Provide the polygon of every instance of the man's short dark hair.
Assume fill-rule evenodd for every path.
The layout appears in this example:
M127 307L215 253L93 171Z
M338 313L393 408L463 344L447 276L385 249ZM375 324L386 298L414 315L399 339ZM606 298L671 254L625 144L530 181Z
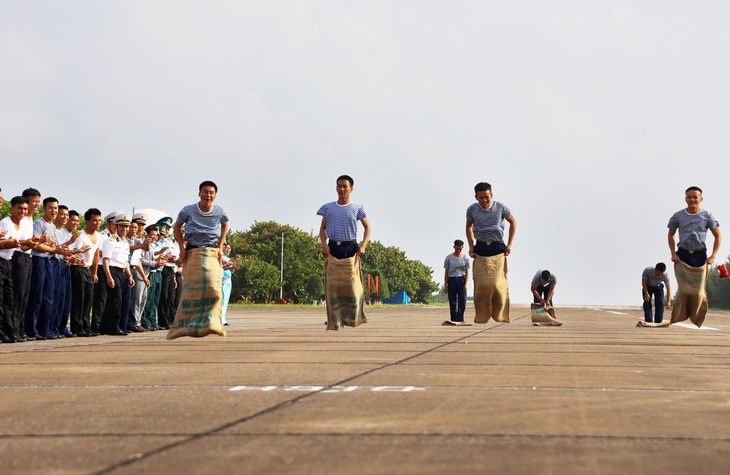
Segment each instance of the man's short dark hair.
M28 204L28 198L23 196L16 196L11 199L11 207L16 205L19 204Z
M340 180L346 180L350 183L350 187L352 187L354 186L354 182L353 178L348 175L342 175L337 178L336 183L339 183Z
M665 272L666 270L666 264L662 262L660 262L656 264L655 269L656 270L660 272Z
M546 270L544 270L541 274L541 276L542 280L546 280L544 281L550 280L551 276L551 275L550 271Z
M212 181L206 180L207 181L203 181L199 186L199 192L202 191L202 190L204 187L209 186L214 188L216 193L217 193L218 189L217 185Z
M465 243L461 240L458 239L454 241L454 246L463 246L464 244Z
M482 191L491 191L491 185L488 183L484 182L480 182L474 187L475 193L476 194Z
M44 199L42 203L44 208L50 203L54 202L58 203L58 199L54 198L56 197L49 196Z
M77 216L78 218L79 214L76 210L75 210L69 210L69 216Z
M22 192L22 196L28 198L37 196L40 197L41 195L40 191L34 188L29 187Z
M65 205L59 205L59 211L62 210L67 210L68 212L68 207Z
M84 213L84 217L85 221L89 221L93 219L94 216L99 216L100 218L102 214L100 210L96 208L90 208Z
M703 193L701 188L700 188L696 186L691 186L685 190L685 194L691 191L697 191L701 194Z

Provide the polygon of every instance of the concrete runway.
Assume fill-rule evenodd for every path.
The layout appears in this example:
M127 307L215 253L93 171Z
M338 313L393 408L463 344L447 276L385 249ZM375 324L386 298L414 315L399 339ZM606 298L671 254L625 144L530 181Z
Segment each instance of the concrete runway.
M727 473L730 454L730 314L710 312L702 329L677 324L669 328L637 328L639 309L556 309L563 327L532 327L527 307L512 306L512 323L456 327L440 326L449 315L446 308L367 308L368 325L326 333L324 309L283 307L232 309L228 336L166 341L164 332L0 345L0 474L140 474L300 473L305 474L436 474L453 473L606 474Z

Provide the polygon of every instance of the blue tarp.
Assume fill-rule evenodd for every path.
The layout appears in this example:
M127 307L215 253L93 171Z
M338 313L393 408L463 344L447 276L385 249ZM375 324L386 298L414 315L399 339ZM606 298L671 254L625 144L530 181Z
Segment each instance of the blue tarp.
M393 297L383 300L383 303L392 304L406 304L410 303L411 299L406 292L401 290L396 293Z

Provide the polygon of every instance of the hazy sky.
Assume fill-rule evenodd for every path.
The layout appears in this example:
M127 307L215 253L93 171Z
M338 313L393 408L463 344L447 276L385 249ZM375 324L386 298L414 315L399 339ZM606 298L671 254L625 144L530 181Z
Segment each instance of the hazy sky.
M551 269L559 278L555 304L640 304L641 270L660 261L670 263L666 225L672 213L684 207L684 189L693 184L704 188L704 205L723 225L729 222L728 160L730 119L729 4L725 2L633 1L299 1L0 1L0 185L7 200L30 185L82 212L92 206L103 210L157 207L175 216L182 206L196 201L199 181L212 178L220 187L218 201L229 213L233 230L247 230L254 221L272 220L317 233L319 205L336 199L335 177L346 172L355 178L353 201L364 204L373 228L373 238L433 267L436 282L442 282L444 258L456 238L465 239L465 210L474 200L473 184L490 181L496 199L510 207L517 220L517 234L509 264L512 302L528 302L530 279L537 269ZM720 255L728 256L729 234Z

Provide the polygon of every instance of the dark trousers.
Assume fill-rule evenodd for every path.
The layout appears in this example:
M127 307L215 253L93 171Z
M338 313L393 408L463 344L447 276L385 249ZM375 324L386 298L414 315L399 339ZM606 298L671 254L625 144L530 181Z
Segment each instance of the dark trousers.
M477 241L474 247L474 253L480 256L492 256L500 254L506 252L506 245L502 242L497 242L489 245L481 241Z
M97 276L97 282L94 284L92 312L91 327L92 332L100 333L101 324L107 301L107 282L105 273L102 265L98 265L96 270Z
M662 323L663 319L664 307L665 303L664 298L664 284L660 284L659 286L647 286L647 288L650 298L649 302L643 300L643 307L645 319L646 322ZM653 319L652 317L652 312L651 297L654 296L655 308L655 314ZM642 299L644 296L643 287L642 289Z
M160 298L157 310L159 327L169 327L173 324L172 311L171 309L173 304L175 295L174 282L174 272L172 268L173 267L165 266L162 271L162 282L160 294Z
M28 304L25 315L25 328L26 334L30 337L34 337L41 336L45 337L52 336L50 332L50 324L51 324L58 268L53 259L37 257L32 258L33 267Z
M126 330L127 328L130 310L131 307L132 289L129 284L129 279L125 277L123 284L122 293L122 301L120 323L120 329Z
M467 295L465 288L465 277L448 277L448 292L450 311L450 315L451 321L458 322L463 322Z
M109 287L107 283L107 289L106 304L102 319L100 323L100 333L105 334L109 334L118 333L121 329L120 324L124 286L124 281L127 279L123 268L116 267L110 267L111 276L114 282L114 287Z
M63 331L59 329L66 298L66 277L70 278L70 274L68 274L68 266L65 262L57 259L53 259L53 264L56 268L56 278L54 292L54 302L49 325L49 330L50 334L57 335L63 334Z
M72 303L72 288L71 269L69 265L63 264L60 274L61 276L60 283L64 287L61 293L62 303L60 310L57 329L60 334L64 334L68 330L69 320Z
M543 300L547 300L547 296L548 296L550 291L552 288L552 284L544 286L541 286L536 288L537 293L540 295ZM540 303L539 299L535 297L533 297L534 304L535 303ZM549 302L548 302L550 306L554 306L553 305L552 297Z
M71 304L71 332L77 334L91 333L91 322L90 315L93 302L94 287L93 278L93 270L90 268L85 268L77 266L71 266L72 291Z
M13 293L12 270L12 262L0 257L0 337L15 338L15 330L12 323L13 315L13 304L14 300Z
M21 252L14 252L11 262L12 262L13 296L13 309L12 324L14 328L15 336L22 337L26 336L24 324L24 317L27 307L29 297L30 283L32 272L32 260L28 254Z
M330 255L338 259L344 259L352 257L358 253L359 249L359 244L355 243L344 244L340 246L336 245L334 242L330 242L329 245L330 251Z
M681 261L692 267L703 267L706 263L707 259L707 255L706 250L696 251L691 252L682 248L678 248L676 252Z

